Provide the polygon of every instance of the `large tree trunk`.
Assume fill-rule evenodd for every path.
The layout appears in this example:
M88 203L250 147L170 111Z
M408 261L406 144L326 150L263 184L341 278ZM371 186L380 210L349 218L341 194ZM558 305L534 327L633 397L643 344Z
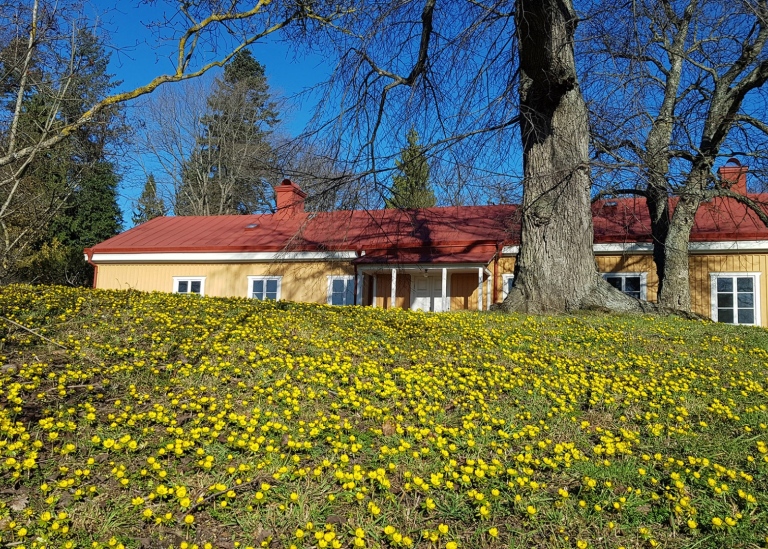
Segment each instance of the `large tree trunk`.
M670 225L669 202L669 197L666 184L666 180L664 180L663 185L649 185L647 189L647 207L649 211L651 223L651 230L653 249L653 257L659 282L658 293L661 293L664 287L666 263L666 243L669 235Z
M598 274L593 255L593 232L590 198L591 186L588 155L589 135L587 111L578 83L574 61L573 41L576 17L570 0L519 0L515 13L520 57L520 120L524 157L521 250L517 260L515 285L504 305L504 309L537 313L569 311L597 304L604 306L614 301L612 308L623 310L639 310L637 303L609 287Z
M689 275L689 256L688 247L696 213L701 203L701 195L696 189L703 189L706 181L705 171L695 169L689 177L688 187L689 192L681 196L675 208L669 227L664 249L664 270L663 277L664 283L659 294L658 302L659 308L685 311L690 311L691 303Z

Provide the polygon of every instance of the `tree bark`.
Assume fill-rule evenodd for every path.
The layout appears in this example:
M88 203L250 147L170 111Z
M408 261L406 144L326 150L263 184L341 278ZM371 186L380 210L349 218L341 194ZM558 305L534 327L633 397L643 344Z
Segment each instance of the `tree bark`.
M518 0L515 13L520 57L520 121L524 158L521 249L517 259L515 285L504 305L504 309L535 313L564 312L599 303L598 292L613 296L617 308L640 309L635 301L612 289L598 274L593 255L593 229L590 205L589 134L587 110L579 85L575 68L573 43L576 16L570 0Z
M687 192L680 196L669 224L667 237L664 248L664 283L660 290L658 302L660 308L686 311L690 311L691 303L689 275L689 260L688 245L696 213L702 201L709 168L705 162L701 161L699 167L693 169L688 179Z

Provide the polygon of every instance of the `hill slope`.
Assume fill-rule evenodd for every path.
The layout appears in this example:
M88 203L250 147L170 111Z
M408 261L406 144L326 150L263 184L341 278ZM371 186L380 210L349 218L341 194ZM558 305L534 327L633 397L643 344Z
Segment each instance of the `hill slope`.
M12 547L467 547L765 547L768 530L768 331L673 319L587 316L531 317L471 313L433 314L157 294L79 290L56 287L11 286L0 289L2 348L0 362L0 546Z

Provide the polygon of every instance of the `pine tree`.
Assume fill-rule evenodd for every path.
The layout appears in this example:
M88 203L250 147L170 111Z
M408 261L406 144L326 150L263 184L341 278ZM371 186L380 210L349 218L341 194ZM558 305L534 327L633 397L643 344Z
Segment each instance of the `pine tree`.
M137 207L132 217L132 222L136 225L146 222L154 218L166 215L166 210L164 202L157 194L157 188L154 176L151 173L148 177L142 192L138 200Z
M182 184L175 197L174 212L178 215L246 214L269 209L271 200L267 179L271 173L274 153L267 139L278 118L275 103L271 100L264 68L248 50L241 50L225 68L223 77L216 80L213 91L208 99L208 113L202 118L203 132L199 137L197 146L183 167Z
M412 209L433 207L436 203L436 198L429 180L429 167L424 147L419 142L418 133L412 128L407 135L407 146L400 152L400 159L396 160L396 166L398 173L393 177L392 196L384 201L387 208Z

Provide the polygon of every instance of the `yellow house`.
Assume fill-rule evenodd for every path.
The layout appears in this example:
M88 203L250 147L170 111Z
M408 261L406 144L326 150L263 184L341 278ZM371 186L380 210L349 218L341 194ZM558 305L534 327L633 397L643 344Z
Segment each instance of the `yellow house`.
M127 289L312 302L336 305L363 305L388 308L393 306L434 312L467 309L485 310L493 303L502 301L511 285L519 242L519 222L515 205L450 207L409 210L306 212L302 203L306 196L297 185L286 179L276 188L278 213L266 215L156 218L86 250L86 257L96 267L95 288ZM766 326L762 313L767 308L768 230L750 212L718 201L702 207L691 241L691 280L694 311L721 321ZM658 284L653 263L647 209L641 199L598 202L594 207L595 247L598 268L612 285L634 297L655 301Z

